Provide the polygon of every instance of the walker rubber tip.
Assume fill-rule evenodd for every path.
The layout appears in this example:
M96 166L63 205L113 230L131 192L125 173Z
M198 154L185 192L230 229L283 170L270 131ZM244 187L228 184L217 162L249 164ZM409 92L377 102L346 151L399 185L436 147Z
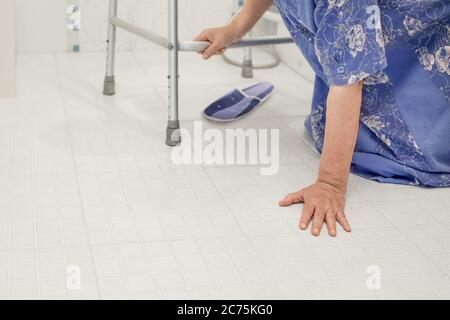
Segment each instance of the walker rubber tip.
M105 76L103 92L103 94L107 96L111 96L115 95L115 80L114 76Z
M181 142L180 124L179 121L169 121L166 131L166 143L168 146L173 147L177 146L182 143Z
M252 60L245 60L243 63L242 68L242 72L241 74L243 78L245 78L250 79L254 77L253 68L253 64Z

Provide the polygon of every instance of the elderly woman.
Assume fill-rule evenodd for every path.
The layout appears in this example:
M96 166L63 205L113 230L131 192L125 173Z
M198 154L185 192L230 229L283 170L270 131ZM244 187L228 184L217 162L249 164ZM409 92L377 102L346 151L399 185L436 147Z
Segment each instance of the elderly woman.
M330 236L336 236L337 222L348 232L352 230L344 213L345 195L350 171L367 178L381 182L436 187L450 186L450 1L439 0L247 0L244 7L229 25L204 31L195 40L210 41L212 45L202 54L205 59L224 52L227 46L243 37L275 2L293 38L312 67L316 74L312 111L305 124L322 156L317 182L311 186L287 196L280 202L281 207L304 202L299 228L305 230L312 222L312 234L318 237L325 222Z

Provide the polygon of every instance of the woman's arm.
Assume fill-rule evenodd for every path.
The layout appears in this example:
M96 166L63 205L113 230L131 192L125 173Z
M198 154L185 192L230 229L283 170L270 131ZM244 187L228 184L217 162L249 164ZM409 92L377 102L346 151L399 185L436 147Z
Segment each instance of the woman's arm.
M248 33L264 14L273 4L273 0L246 0L244 6L228 25L223 27L208 29L204 31L193 40L198 41L207 41L211 42L211 46L202 53L205 60L208 59L213 55L222 54L228 46L237 41L238 41Z
M234 32L237 39L240 39L246 35L254 26L261 18L264 14L273 4L273 0L246 0L243 7L230 24L230 29Z
M358 133L360 115L362 99L362 83L354 85L341 87L331 87L327 102L327 115L325 134L325 138L317 182L311 186L289 195L279 202L281 206L287 206L297 203L304 203L299 227L303 230L307 229L312 220L312 234L318 237L325 221L330 236L336 236L336 223L340 224L347 232L352 231L345 215L345 197L352 158Z
M327 183L337 188L343 192L346 192L351 162L356 142L359 126L362 98L362 84L340 87L331 87L328 97L327 104L325 139L322 154L319 172L318 182Z

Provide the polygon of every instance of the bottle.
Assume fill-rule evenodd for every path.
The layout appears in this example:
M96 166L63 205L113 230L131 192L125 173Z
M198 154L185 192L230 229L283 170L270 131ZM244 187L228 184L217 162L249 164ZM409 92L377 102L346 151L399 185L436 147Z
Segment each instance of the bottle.
M67 42L67 52L79 52L81 48L80 43L81 17L81 11L80 7L79 0L67 0L66 15Z

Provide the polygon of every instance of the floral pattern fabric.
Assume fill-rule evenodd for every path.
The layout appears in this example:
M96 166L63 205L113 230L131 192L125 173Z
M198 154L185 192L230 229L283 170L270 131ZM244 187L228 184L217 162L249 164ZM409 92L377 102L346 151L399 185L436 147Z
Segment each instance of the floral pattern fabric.
M317 75L311 115L307 118L306 125L320 151L323 145L326 116L326 101L330 86L350 85L363 80L364 86L359 135L352 163L352 172L382 182L438 187L450 186L450 1L442 0L275 0L289 31Z

